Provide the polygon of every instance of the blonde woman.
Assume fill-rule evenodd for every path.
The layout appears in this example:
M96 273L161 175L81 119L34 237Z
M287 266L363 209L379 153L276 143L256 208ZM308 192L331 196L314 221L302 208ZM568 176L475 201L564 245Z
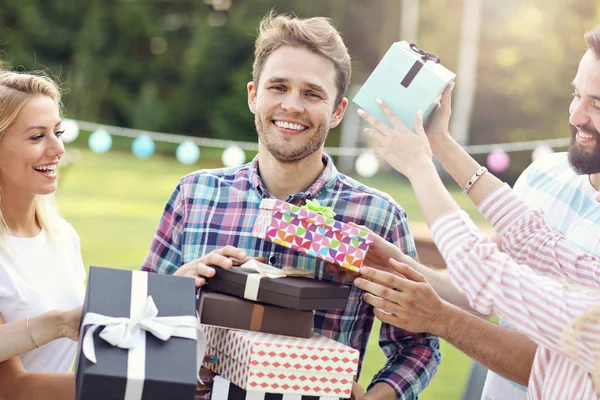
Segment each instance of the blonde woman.
M72 367L76 349L75 337L78 324L79 307L83 302L85 274L81 256L78 236L72 227L61 218L56 209L53 196L57 186L57 171L59 161L65 150L61 139L60 90L50 78L24 73L0 72L0 325L0 348L0 358L14 356L0 363L0 398L19 398L67 399L74 397ZM72 310L62 312L50 310Z

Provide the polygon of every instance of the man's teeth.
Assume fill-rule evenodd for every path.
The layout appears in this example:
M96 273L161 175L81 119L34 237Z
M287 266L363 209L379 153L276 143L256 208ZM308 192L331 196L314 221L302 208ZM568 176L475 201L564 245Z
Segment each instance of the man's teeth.
M578 131L578 134L581 138L586 139L591 139L595 138L595 136L594 134L590 134L582 132L583 131Z
M55 172L56 170L56 165L47 165L43 166L35 167L33 168L38 171L49 172Z
M289 123L284 121L275 121L274 123L279 127L286 129L291 129L301 131L306 129L306 127L302 125L293 123Z

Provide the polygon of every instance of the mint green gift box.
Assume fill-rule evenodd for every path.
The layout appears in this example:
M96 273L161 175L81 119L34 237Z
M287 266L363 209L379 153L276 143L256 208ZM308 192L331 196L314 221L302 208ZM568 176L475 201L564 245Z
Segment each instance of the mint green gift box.
M443 90L455 79L456 75L441 64L439 58L432 54L424 52L415 45L402 41L393 43L373 72L353 99L353 102L366 111L391 126L385 115L376 102L376 98L381 98L396 114L410 130L414 130L414 119L418 110L422 110L425 121L435 108L441 97Z

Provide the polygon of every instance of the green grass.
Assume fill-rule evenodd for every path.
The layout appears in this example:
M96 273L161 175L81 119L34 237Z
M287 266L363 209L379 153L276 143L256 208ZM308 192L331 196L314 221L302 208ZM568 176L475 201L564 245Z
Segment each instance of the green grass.
M200 165L185 166L177 162L174 156L157 155L145 160L139 160L129 153L113 151L100 156L83 149L77 162L60 171L60 189L58 195L59 208L67 220L72 223L80 235L85 265L96 265L127 269L138 269L144 259L165 204L180 177L197 169L219 167L219 153L203 151ZM447 343L442 342L443 361L432 383L421 395L421 400L442 399L459 399L463 390L471 360ZM364 183L389 193L407 210L410 222L423 222L422 214L407 182L397 175L386 174L369 179L360 179ZM360 382L365 387L385 361L377 344L377 336L373 335L369 344ZM470 213L476 221L481 222L482 218L466 197L454 189L453 193L461 206ZM378 323L373 332L378 332Z

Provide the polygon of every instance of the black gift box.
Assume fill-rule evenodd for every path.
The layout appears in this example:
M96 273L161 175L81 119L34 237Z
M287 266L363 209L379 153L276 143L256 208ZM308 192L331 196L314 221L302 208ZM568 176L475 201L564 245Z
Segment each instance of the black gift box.
M108 268L90 267L88 283L82 317L91 312L113 317L130 317L131 298L139 293L132 293L133 274L147 274L147 295L152 297L158 310L158 317L171 316L196 316L195 301L195 288L194 279L136 271L126 271ZM142 400L161 399L194 399L197 385L197 341L173 336L165 342L146 332L145 354L145 376L142 395ZM103 327L99 327L93 335L97 364L93 363L82 354L82 345L85 334L91 325L81 327L79 339L75 378L76 400L124 400L128 376L128 358L129 350L115 347L98 336Z
M311 396L292 394L276 394L253 391L252 392L248 392L233 384L226 379L220 376L215 376L211 393L211 399L214 400L341 400L333 397L325 397Z
M345 308L350 292L350 287L336 282L324 281L301 277L287 277L273 278L263 277L260 281L258 295L256 301L294 310L324 310ZM247 280L249 275L258 273L239 267L233 267L229 269L215 268L215 276L209 279L203 290L218 292L244 298Z

